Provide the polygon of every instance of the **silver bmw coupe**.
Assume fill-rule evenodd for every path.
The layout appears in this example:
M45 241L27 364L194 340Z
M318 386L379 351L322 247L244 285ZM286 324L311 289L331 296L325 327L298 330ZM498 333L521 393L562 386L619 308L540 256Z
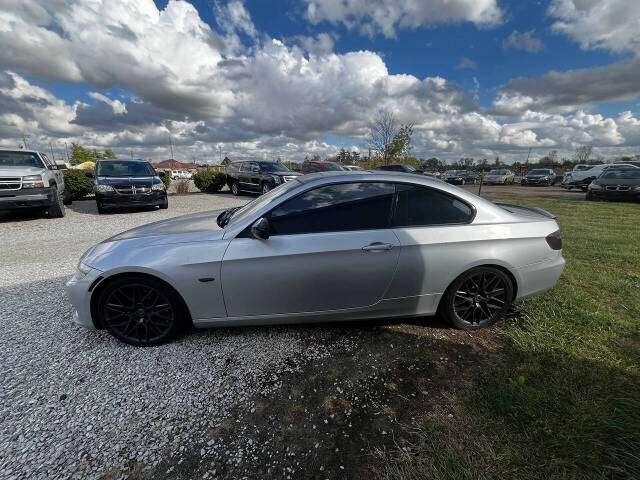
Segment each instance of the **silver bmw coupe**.
M75 308L74 321L86 327L104 329L123 342L144 347L166 342L187 326L204 327L423 316L439 313L457 328L472 329L488 326L505 314L513 302L553 288L564 268L560 230L552 214L541 209L492 203L462 189L428 177L392 172L333 172L297 177L239 208L193 214L146 225L119 234L89 249L80 259L77 273L67 283L68 294Z

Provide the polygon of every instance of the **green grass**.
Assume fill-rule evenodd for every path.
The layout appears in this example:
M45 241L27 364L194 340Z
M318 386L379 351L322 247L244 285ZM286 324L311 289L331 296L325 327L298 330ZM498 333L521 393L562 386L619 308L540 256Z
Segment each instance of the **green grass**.
M555 213L562 228L566 268L557 286L545 294L522 303L519 307L522 317L505 323L496 329L502 351L501 362L462 400L466 425L459 427L437 424L420 432L423 444L419 454L406 456L389 465L388 476L399 478L475 478L562 479L640 478L640 204L598 203L535 199L521 202L539 206Z

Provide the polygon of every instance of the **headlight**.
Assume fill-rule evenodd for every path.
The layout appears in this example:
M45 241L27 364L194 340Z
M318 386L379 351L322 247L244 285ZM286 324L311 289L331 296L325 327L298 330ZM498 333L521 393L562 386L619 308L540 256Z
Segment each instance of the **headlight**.
M44 184L42 180L42 175L32 175L30 176L26 176L22 177L22 184L23 188L44 188Z
M272 177L275 183L276 184L280 184L282 180L279 176L275 175L272 176Z
M88 266L81 262L80 262L77 267L75 275L77 279L80 279L87 275L91 270L91 267Z
M163 191L165 190L165 186L164 183L156 183L152 185L152 190L155 191Z
M603 187L593 182L589 184L588 189L591 190L602 190Z
M103 193L106 192L110 192L114 191L114 188L112 186L108 185L97 185L94 187L94 191Z

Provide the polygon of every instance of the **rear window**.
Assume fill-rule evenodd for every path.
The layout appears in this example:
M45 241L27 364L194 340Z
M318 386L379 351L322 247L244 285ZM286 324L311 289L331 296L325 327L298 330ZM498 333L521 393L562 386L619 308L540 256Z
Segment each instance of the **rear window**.
M426 187L397 184L398 197L394 220L394 226L400 227L415 226L425 226L469 223L473 217L473 211L471 207L455 197L440 191Z

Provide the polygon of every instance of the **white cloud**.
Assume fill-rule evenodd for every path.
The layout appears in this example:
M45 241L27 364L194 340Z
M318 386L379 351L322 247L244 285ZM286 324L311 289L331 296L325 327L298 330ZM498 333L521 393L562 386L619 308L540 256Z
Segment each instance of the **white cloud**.
M617 52L629 51L640 52L640 2L633 0L552 0L547 13L558 20L553 23L552 28L555 32L565 34L579 43L583 49L601 48Z
M111 106L114 114L122 114L127 113L126 105L120 101L116 99L111 99L105 95L98 92L88 92L90 97L103 102L110 106Z
M511 48L523 50L532 53L537 52L541 50L543 46L542 41L533 36L535 30L532 30L522 33L515 29L506 39L504 39L502 44L504 49L508 49Z
M307 7L306 16L313 23L319 23L325 21L335 25L342 24L350 29L356 28L362 33L371 36L379 32L388 37L395 37L397 29L411 29L443 23L471 22L479 26L491 26L500 22L502 18L502 13L495 0L433 0L427 1L413 0L307 0Z
M458 69L469 69L476 70L477 66L476 62L466 57L463 57L455 68Z

